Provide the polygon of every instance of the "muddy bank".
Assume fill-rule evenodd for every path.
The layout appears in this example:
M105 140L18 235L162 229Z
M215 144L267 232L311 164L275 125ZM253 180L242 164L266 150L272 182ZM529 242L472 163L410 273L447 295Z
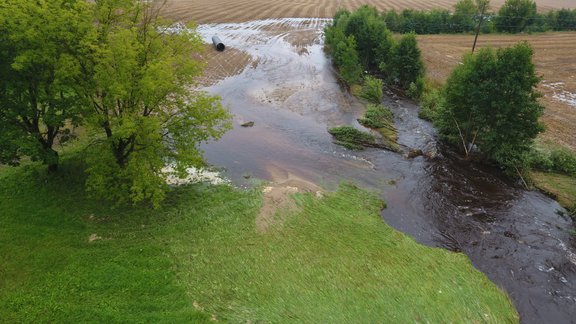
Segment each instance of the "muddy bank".
M342 90L322 49L322 28L327 19L279 19L235 24L201 25L198 30L209 43L211 35L218 34L230 49L246 53L251 60L240 73L228 76L206 89L220 95L235 115L235 128L219 141L204 147L209 162L225 168L229 177L238 184L249 183L254 177L272 180L279 173L289 174L329 189L335 188L340 181L351 181L381 194L389 206L382 215L389 224L424 243L466 253L477 267L509 293L525 323L570 323L576 304L576 272L575 243L567 231L572 225L571 221L556 212L562 209L556 202L537 192L529 192L499 176L496 171L461 160L437 147L433 126L417 118L418 107L409 101L387 98L385 102L395 113L400 145L434 153L434 159L419 157L410 160L400 154L374 149L359 152L349 151L334 144L326 129L342 125L358 125L356 119L363 113L360 105ZM240 127L248 121L253 121L253 127Z

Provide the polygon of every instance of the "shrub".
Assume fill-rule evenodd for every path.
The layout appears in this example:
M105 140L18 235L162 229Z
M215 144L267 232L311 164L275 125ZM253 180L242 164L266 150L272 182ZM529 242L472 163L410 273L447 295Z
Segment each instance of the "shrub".
M417 41L414 32L403 36L397 44L393 48L390 61L391 65L388 69L390 79L402 89L407 90L413 83L414 85L412 90L414 96L419 97L424 84L424 80L420 80L424 74L424 66L421 57L421 52L417 45Z
M554 171L565 173L571 176L576 176L576 154L565 149L556 150L551 152L550 156L550 160L553 166Z
M416 100L420 100L422 97L424 93L425 89L425 82L423 77L418 77L415 82L411 82L406 91L406 95L410 98Z
M575 221L576 219L576 204L575 204L570 208L568 209L568 213ZM576 230L573 230L572 233L576 238Z
M421 97L420 102L421 107L419 113L419 118L429 121L434 121L437 112L443 104L444 99L441 88L437 87L433 87L430 85L426 85L425 89Z
M360 94L361 97L369 101L377 104L381 102L383 98L383 84L382 80L375 78L371 76L367 76L364 81L364 85Z
M533 149L526 153L524 159L526 164L529 168L544 171L550 171L554 169L554 165L548 154L542 152L535 149Z

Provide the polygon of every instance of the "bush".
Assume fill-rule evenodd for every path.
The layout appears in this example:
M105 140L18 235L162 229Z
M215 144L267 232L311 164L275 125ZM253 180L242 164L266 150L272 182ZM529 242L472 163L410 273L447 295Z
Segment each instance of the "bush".
M425 87L425 82L423 77L418 77L415 82L411 82L406 92L406 95L410 98L414 100L420 100L422 97L424 93Z
M383 98L383 84L382 80L375 78L371 76L367 76L364 81L364 84L360 96L365 99L371 102L379 104Z
M368 70L373 70L377 68L381 61L386 60L393 45L394 41L390 32L387 28L384 20L383 20L375 7L364 5L359 8L351 14L346 22L346 26L343 26L346 36L354 36L356 43L356 48L358 52L358 56L364 68Z
M436 117L436 113L440 108L443 104L444 99L441 88L437 87L433 87L427 84L422 94L420 102L421 106L419 113L419 118L432 122Z
M573 217L576 217L576 204L575 204L570 208L568 208L569 215Z
M549 155L537 150L532 149L525 155L524 159L525 163L529 168L544 171L551 171L554 169L554 165L549 156Z
M561 150L556 150L551 152L550 156L550 160L553 166L553 170L558 172L565 173L571 176L576 176L576 154L570 151L563 149L559 149Z
M412 96L419 97L423 88L424 82L422 79L424 75L424 66L421 57L421 52L417 45L417 41L414 33L403 35L400 40L393 48L391 58L390 60L391 64L385 72L389 72L389 76L390 80L404 90L408 90L413 83Z
M362 67L360 63L356 49L356 43L354 37L345 35L341 27L338 26L326 28L326 43L331 54L334 62L338 69L341 77L347 84L351 85L357 82L362 77ZM344 19L343 16L339 19Z

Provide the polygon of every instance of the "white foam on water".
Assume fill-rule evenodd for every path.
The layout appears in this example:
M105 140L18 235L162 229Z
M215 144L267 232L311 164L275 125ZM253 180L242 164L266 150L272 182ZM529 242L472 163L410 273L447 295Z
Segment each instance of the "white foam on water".
M186 169L186 173L185 177L181 178L174 169L173 167L167 166L162 169L162 173L165 174L167 184L177 186L190 184L197 183L209 183L215 185L230 184L230 180L227 179L221 176L219 172L210 171L205 169L201 169L192 167Z

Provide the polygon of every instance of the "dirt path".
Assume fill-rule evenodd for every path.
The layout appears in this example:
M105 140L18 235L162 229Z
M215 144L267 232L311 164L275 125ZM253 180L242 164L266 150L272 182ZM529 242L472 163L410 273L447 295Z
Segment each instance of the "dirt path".
M297 206L292 196L297 193L312 193L319 197L323 195L323 189L313 183L300 178L286 170L274 165L269 165L267 168L270 178L274 180L263 189L263 204L259 214L256 219L256 227L258 232L263 233L267 233L277 227L281 226L285 219L292 213L297 211Z

